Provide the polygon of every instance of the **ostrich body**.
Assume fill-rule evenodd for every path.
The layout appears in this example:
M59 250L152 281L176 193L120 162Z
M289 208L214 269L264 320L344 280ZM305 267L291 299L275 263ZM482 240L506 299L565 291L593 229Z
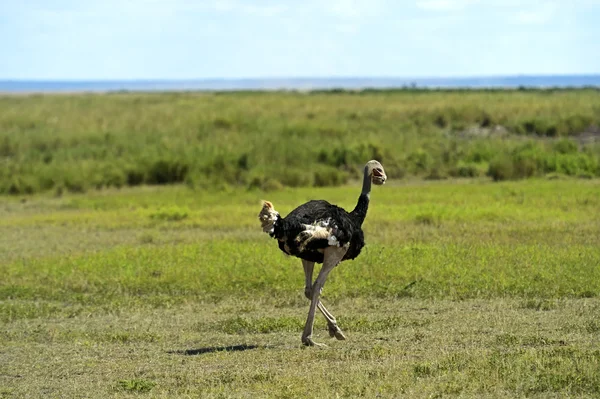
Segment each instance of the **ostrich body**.
M361 227L368 209L372 184L383 185L387 177L382 166L378 161L372 160L365 165L362 190L355 208L350 212L323 200L312 200L298 207L282 218L270 202L265 201L259 216L263 230L278 241L279 248L285 253L302 259L305 276L305 295L311 302L307 319L302 336L302 344L309 346L319 345L312 340L315 311L317 307L326 319L330 336L342 340L346 338L338 326L333 315L329 313L320 300L321 290L330 271L342 261L356 258L360 253L364 245L364 237ZM322 267L314 283L312 279L314 263L323 263Z

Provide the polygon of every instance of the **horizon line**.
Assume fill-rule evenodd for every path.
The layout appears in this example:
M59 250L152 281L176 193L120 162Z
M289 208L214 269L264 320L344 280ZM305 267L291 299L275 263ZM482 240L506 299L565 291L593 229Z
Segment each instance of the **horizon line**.
M349 79L378 80L433 80L476 79L497 79L555 77L600 77L600 72L592 73L563 73L551 74L547 73L535 74L501 74L479 75L411 76L402 76L398 75L380 76L356 75L342 76L338 75L326 76L259 76L237 77L207 77L173 78L91 78L80 79L58 78L0 78L0 82L99 82L158 82L225 81L272 80L270 81L287 80L345 80Z

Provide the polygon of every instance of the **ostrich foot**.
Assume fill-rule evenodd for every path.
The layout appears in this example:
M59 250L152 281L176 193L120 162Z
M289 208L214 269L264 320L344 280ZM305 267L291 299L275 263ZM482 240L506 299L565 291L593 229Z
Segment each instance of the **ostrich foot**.
M305 347L306 346L327 347L327 345L313 341L311 337L303 337L302 339L302 343Z
M346 338L344 334L340 328L337 325L331 324L328 325L328 330L330 337L334 337L338 340L345 340Z

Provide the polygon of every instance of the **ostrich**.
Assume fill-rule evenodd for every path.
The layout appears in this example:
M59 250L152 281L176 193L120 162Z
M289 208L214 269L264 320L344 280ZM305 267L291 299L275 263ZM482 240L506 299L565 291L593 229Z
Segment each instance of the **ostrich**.
M365 164L362 190L355 208L350 212L323 200L312 200L298 207L282 218L270 202L264 201L262 209L258 215L263 231L278 240L279 247L284 253L298 257L302 260L305 276L305 296L311 301L307 319L301 339L303 344L307 346L323 345L314 342L312 338L315 311L317 307L327 321L329 335L339 340L345 340L343 332L337 325L336 320L320 301L320 294L329 272L342 261L356 258L364 245L364 237L361 227L367 213L372 183L378 185L384 184L387 177L381 164L374 159ZM314 263L324 263L314 283L312 281Z

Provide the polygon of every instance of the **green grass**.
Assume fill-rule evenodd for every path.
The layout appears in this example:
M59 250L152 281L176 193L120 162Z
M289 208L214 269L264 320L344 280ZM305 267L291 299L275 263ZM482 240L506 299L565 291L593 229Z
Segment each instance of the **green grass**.
M390 178L444 179L450 177L476 178L487 174L496 180L509 180L553 174L589 178L600 175L600 95L596 89L581 90L491 91L390 91L287 93L129 93L58 95L0 96L0 193L19 195L50 191L57 194L113 187L183 183L200 189L237 187L276 190L282 187L339 186L355 179L365 161L374 158L383 162Z
M109 189L82 194L14 196L0 198L0 398L43 397L377 397L597 397L600 393L600 322L600 181L569 179L493 183L475 179L436 182L392 182L374 189L371 208L364 226L367 246L359 258L342 264L331 273L322 296L349 340L330 341L323 318L317 316L315 340L328 343L328 348L302 348L299 339L309 305L303 294L303 274L299 259L286 257L260 228L257 218L261 199L269 199L283 215L307 199L322 198L350 209L358 198L358 186L284 189L272 192L237 189L211 191L180 186Z

